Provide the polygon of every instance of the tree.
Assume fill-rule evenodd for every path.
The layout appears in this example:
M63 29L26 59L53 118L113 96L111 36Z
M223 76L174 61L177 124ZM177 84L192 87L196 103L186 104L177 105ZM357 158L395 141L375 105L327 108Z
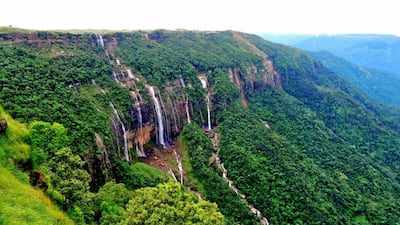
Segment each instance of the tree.
M179 184L176 182L170 181L152 188L146 188L135 190L135 196L127 205L124 217L120 224L155 224L159 225L166 224L211 224L215 225L224 224L224 217L217 209L217 205L200 199L195 195L186 190Z

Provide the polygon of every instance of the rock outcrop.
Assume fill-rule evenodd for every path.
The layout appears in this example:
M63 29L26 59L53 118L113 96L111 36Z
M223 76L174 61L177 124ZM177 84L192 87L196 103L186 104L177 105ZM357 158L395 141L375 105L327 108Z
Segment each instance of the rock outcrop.
M4 119L0 119L0 132L5 132L8 127L8 124L6 120Z

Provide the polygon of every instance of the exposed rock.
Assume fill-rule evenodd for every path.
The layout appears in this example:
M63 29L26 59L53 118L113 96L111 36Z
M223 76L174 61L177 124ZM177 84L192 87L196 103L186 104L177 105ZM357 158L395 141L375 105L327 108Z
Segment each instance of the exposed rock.
M0 132L6 132L4 131L8 128L8 124L6 120L4 119L0 119Z

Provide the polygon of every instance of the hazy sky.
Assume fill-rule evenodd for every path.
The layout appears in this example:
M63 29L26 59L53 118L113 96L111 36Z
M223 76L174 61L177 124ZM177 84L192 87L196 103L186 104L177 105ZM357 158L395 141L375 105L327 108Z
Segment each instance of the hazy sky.
M310 33L314 34L357 33L383 33L400 35L400 28L397 22L400 22L399 1L393 0L141 0L110 0L106 1L80 0L5 0L0 3L1 8L0 15L0 26L9 26L32 29L155 29L159 28L168 29L175 29L179 28L201 30L225 30L229 29L253 33Z

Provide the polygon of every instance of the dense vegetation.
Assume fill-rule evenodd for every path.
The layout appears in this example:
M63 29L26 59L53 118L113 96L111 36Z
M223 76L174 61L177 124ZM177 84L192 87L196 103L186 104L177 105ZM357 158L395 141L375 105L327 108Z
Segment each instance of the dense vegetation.
M0 55L0 104L15 118L28 126L20 125L3 112L0 117L10 121L8 130L0 135L1 169L10 181L16 178L23 183L30 183L40 189L77 224L169 224L173 222L179 224L255 224L260 223L247 204L258 208L271 224L399 224L400 213L400 149L400 113L383 105L379 105L307 54L297 49L271 43L256 36L234 32L159 31L105 34L107 55L94 35L38 32L38 40L15 41L6 36L1 36ZM188 155L184 166L191 169L184 183L202 196L203 200L172 180L163 172L140 162L134 151L130 151L131 162L121 161L121 141L116 137L116 113L120 123L135 132L138 120L135 116L137 105L142 105L149 137L144 149L153 160L169 151L157 147L156 109L145 89L147 84L156 85L166 126L174 126L171 121L175 120L175 134ZM217 148L230 178L246 199L237 195L223 179L221 170L212 155ZM193 123L188 123L172 111L176 108L184 108L185 100ZM207 103L209 98L213 131L205 131L201 128L207 121ZM126 68L130 69L141 79L123 78ZM131 102L134 90L144 98L140 104ZM281 82L282 87L269 85L268 80L272 75ZM110 75L116 69L121 77L116 83ZM201 87L200 76L207 78L207 87ZM211 139L219 136L219 146L213 146ZM0 224L10 220L0 213ZM123 65L114 64L115 59L121 60ZM186 86L179 82L180 78L184 79ZM111 108L111 101L117 110ZM104 146L98 144L100 138Z
M398 97L400 94L400 75L394 74L380 70L373 69L369 69L365 67L358 66L347 61L337 57L330 53L325 51L318 52L312 52L310 53L313 57L322 62L325 66L345 79L368 95L370 97L382 103L398 106L400 105L400 101Z
M44 193L31 187L29 183L29 177L18 169L18 162L25 161L28 157L30 147L24 141L28 134L28 129L22 124L14 120L0 107L0 119L6 119L9 128L4 132L0 132L0 220L0 224L73 224L73 223Z
M193 169L194 176L200 181L205 192L205 197L211 201L217 203L221 211L227 218L229 224L237 222L241 224L256 224L256 220L247 207L245 203L241 201L233 190L229 189L228 185L221 177L222 171L215 166L211 166L209 161L213 149L211 141L202 131L197 125L187 124L182 133L182 141L189 152L191 162Z
M221 225L224 224L223 215L217 211L217 205L198 198L195 194L190 192L177 183L172 181L167 183L158 185L157 187L150 187L137 190L132 200L128 203L124 218L121 224L187 224Z

